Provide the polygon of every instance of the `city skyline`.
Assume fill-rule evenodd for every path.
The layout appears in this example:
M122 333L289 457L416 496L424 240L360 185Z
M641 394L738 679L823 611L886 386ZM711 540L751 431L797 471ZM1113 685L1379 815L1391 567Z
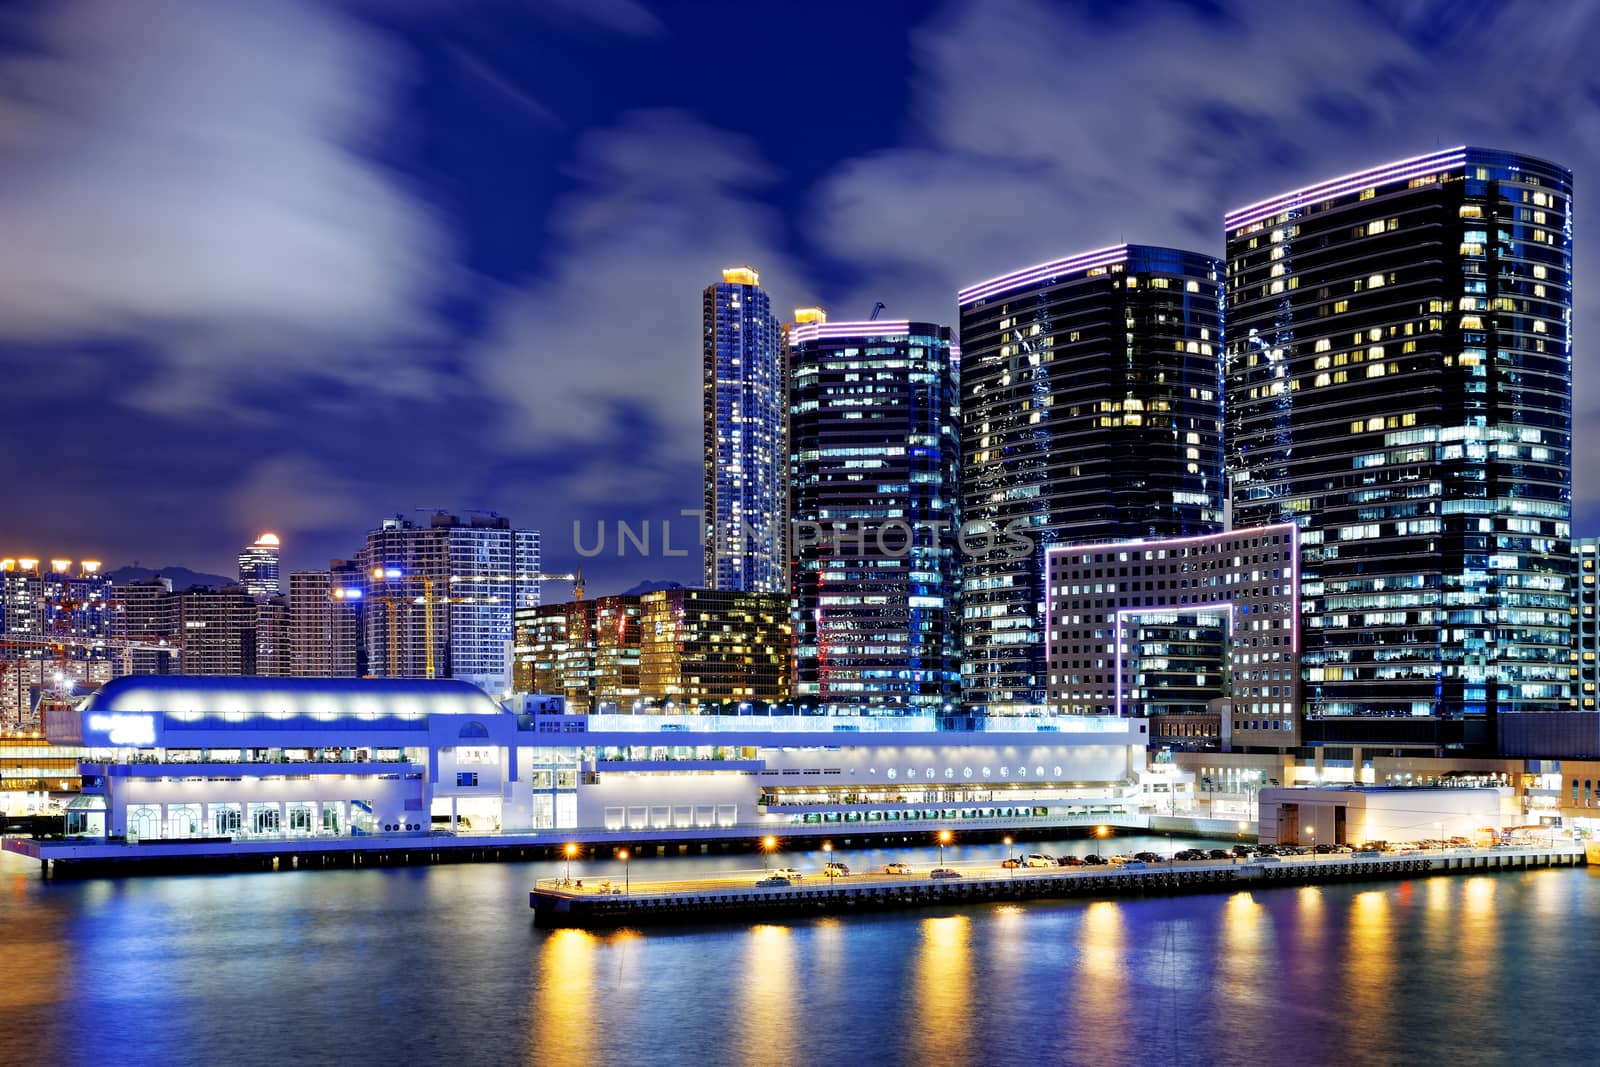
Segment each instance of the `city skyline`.
M267 527L283 536L288 570L335 558L366 517L431 502L495 508L545 532L550 566L568 568L571 521L667 520L700 500L694 291L727 264L756 263L779 311L819 303L843 318L863 317L881 299L893 316L953 321L955 290L999 271L1129 239L1222 254L1221 213L1287 187L1466 140L1562 161L1582 180L1595 164L1583 43L1594 36L1593 14L1572 8L1561 30L1485 5L1439 40L1426 10L1363 6L1338 15L1229 5L1149 7L1136 19L1038 3L903 4L860 26L843 4L807 11L807 30L850 77L840 86L795 85L729 48L713 9L687 5L656 14L628 5L513 13L490 4L472 26L425 5L386 17L287 4L277 33L312 32L343 64L292 47L250 69L262 97L300 81L323 87L265 147L371 195L326 253L361 285L312 285L326 268L249 221L266 177L222 191L171 175L146 149L48 113L31 130L57 151L13 160L40 187L81 198L85 165L125 174L127 190L73 203L0 196L17 238L6 274L16 282L1 350L17 368L0 410L13 440L0 474L31 507L7 509L0 541L229 574L234 548ZM47 45L64 94L106 108L121 97L160 104L151 122L180 122L225 147L223 114L163 75L192 56L181 7L163 8L135 28L150 60L105 64L98 28L114 15L90 5L74 15L22 20L0 63L21 64ZM159 221L191 207L219 237L213 253L298 264L282 276L192 268L175 257L181 226L131 232L116 222L118 196L137 195ZM144 282L126 285L118 255L66 288L76 306L40 296L52 245L77 256L85 237L30 221L72 217L135 258ZM1324 40L1355 61L1334 76L1278 56L1226 88L1198 74L1241 52L1268 54L1279 33ZM987 64L965 45L1000 17L1032 38L1096 58L1068 80L1030 53ZM44 449L38 414L88 384L109 400L67 449ZM608 557L584 564L600 591L655 577L696 584L696 562ZM1575 412L1580 440L1597 426L1582 350L1595 310L1578 294ZM192 16L226 40L258 28L250 15L209 5ZM1573 532L1595 533L1597 490L1579 466ZM799 30L783 12L752 11L736 31L779 38ZM1129 64L1152 75L1117 93L1087 91L1099 75ZM596 282L629 294L603 318L590 314L579 293ZM706 88L732 73L750 88L708 111ZM261 330L287 323L287 352L260 359ZM88 519L105 512L130 516L115 546ZM1038 100L1041 128L999 106L1012 97ZM797 140L779 114L827 115ZM199 64L196 78L224 81L223 56ZM574 63L616 76L562 80ZM510 153L503 173L486 165L490 145ZM1121 128L1149 129L1150 144L1130 147ZM943 239L923 243L918 228L938 217ZM249 147L216 150L248 171ZM985 64L1002 72L987 84L970 73ZM347 120L368 149L352 154ZM374 316L406 328L373 333Z

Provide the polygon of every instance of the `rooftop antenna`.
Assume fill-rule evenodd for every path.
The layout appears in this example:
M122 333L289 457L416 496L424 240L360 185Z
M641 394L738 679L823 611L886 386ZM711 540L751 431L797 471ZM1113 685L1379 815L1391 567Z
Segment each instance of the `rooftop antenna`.
M882 311L886 310L886 304L880 301L876 302L869 317L869 321L876 321Z

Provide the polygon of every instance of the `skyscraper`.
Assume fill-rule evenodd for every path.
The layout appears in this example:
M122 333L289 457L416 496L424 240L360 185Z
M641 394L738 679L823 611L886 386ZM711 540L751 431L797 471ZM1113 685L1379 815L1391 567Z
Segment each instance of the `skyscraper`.
M240 585L252 596L261 597L277 595L280 591L279 572L279 557L280 541L276 534L268 532L260 535L255 542L241 551L238 560Z
M327 571L296 571L289 575L290 674L301 677L352 677L364 673L364 657L361 644L361 619L365 584L359 567L350 561L334 560Z
M795 530L791 551L791 611L795 633L794 697L799 701L901 711L940 711L956 699L959 682L955 560L959 447L957 420L958 367L948 327L925 322L876 321L798 325L790 329L790 508Z
M384 520L378 530L370 531L360 561L365 579L365 636L370 672L381 677L451 677L468 681L492 693L505 689L511 684L513 611L539 603L540 536L537 531L513 529L507 518L492 514L474 515L468 520L440 512L423 527L399 517Z
M786 404L784 371L778 324L753 267L724 269L721 282L708 286L703 293L704 576L707 588L726 591L779 592L786 590L785 537L787 521L784 489Z
M1409 158L1287 192L1226 214L1228 300L1227 395L1234 520L1241 526L1293 521L1301 527L1305 730L1311 743L1445 748L1491 744L1496 715L1559 710L1569 703L1572 225L1571 172L1555 164L1508 152L1466 147Z
M1044 619L1046 550L1056 545L1196 536L1223 529L1226 493L1222 474L1221 269L1216 259L1191 251L1121 244L1027 268L961 290L961 517L965 530L999 540L999 550L964 551L962 610L963 702L974 712L991 715L1038 713L1047 702ZM1101 632L1088 640L1105 643L1111 636Z

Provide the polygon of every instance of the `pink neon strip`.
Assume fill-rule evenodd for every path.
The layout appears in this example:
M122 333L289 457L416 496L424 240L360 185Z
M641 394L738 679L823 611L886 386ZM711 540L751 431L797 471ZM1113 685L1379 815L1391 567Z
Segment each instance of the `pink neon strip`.
M964 303L1050 276L1127 260L1128 245L1121 244L1042 263L971 285L958 291L958 303Z
M1395 181L1463 163L1465 159L1465 145L1452 149L1397 161L1324 181L1229 211L1225 215L1225 227L1229 229L1256 221L1276 213L1291 205L1313 199L1324 199L1361 188Z

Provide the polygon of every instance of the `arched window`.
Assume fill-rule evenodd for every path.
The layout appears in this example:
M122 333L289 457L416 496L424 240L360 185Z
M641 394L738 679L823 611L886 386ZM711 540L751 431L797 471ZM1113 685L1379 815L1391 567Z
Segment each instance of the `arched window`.
M479 721L470 721L461 728L458 735L459 739L487 739L490 735L486 726Z

